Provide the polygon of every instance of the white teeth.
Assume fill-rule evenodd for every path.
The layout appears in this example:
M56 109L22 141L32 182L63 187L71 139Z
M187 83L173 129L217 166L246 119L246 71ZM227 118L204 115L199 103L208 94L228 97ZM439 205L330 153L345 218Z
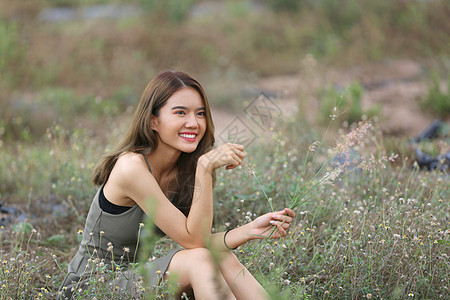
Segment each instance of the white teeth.
M192 139L196 137L196 135L192 134L179 134L179 136L186 138Z

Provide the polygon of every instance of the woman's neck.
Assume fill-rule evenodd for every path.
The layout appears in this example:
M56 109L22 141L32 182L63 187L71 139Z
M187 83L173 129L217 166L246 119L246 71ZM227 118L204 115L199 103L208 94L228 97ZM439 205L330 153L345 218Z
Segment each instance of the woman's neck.
M148 157L153 175L158 182L169 176L173 174L174 169L175 170L178 159L181 153L181 151L173 149L162 149L162 147L157 147L153 152L148 155Z

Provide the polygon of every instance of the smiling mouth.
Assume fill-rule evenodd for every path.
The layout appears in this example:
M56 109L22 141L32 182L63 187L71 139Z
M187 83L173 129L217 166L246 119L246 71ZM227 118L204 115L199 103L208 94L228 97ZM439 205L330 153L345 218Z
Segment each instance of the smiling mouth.
M196 139L197 135L198 134L192 134L180 133L179 136L184 139L188 140L192 140L192 141Z

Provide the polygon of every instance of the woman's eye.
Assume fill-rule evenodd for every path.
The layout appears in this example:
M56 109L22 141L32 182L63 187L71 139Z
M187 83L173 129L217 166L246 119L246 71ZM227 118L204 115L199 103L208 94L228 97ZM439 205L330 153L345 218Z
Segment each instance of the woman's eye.
M176 111L175 113L180 115L184 115L185 114L184 111Z
M203 111L199 112L198 111L198 115L200 116L204 116L207 114Z

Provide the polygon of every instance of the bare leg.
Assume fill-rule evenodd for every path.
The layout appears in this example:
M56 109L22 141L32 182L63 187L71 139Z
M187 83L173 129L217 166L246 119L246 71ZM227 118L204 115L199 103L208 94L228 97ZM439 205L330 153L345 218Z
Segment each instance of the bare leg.
M221 272L217 267L214 262L209 251L205 248L194 248L196 249L183 250L175 254L168 268L169 274L176 274L179 285L180 293L191 288L193 289L196 299L200 300L205 299L236 299L230 289Z
M220 269L222 274L228 285L237 299L242 300L267 299L271 298L260 284L240 262L234 254L230 252L224 254L223 260L220 263Z

